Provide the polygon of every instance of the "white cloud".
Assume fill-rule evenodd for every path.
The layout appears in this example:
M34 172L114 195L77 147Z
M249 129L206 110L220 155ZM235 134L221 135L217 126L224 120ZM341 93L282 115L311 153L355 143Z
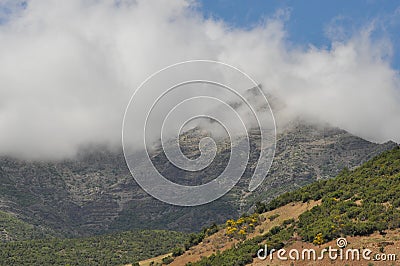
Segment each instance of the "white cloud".
M13 1L0 1L0 5L13 11L1 14L0 41L0 153L31 158L60 158L74 155L79 146L88 143L107 143L111 145L120 145L120 136L123 113L132 92L147 76L167 65L185 60L202 58L222 61L238 66L284 100L289 114L299 114L325 121L368 139L378 141L395 140L400 143L400 118L399 73L389 65L391 43L387 39L371 40L370 30L363 30L340 42L335 40L330 49L287 47L284 21L288 14L267 19L264 23L249 30L229 28L222 22L204 18L194 7L195 3L184 1L120 1L116 4L110 1L74 0L67 1L31 0L24 9Z

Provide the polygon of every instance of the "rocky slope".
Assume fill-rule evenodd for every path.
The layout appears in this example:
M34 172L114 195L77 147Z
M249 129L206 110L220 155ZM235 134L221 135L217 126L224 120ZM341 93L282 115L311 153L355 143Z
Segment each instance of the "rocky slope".
M281 193L312 182L317 179L333 177L344 167L353 168L376 155L395 146L395 143L375 144L352 135L342 130L326 126L319 126L297 121L289 125L278 136L276 155L270 172L263 184L254 193L248 194L247 187L252 165L259 151L257 131L250 134L252 146L252 156L244 176L233 190L217 201L202 206L189 208L173 206L161 202L148 195L139 187L131 176L121 152L113 152L100 147L83 150L76 159L57 162L31 162L5 157L0 158L0 210L13 213L22 220L34 225L43 225L63 235L76 236L97 234L115 230L124 230L144 228L153 228L172 229L184 231L194 231L213 222L220 223L231 217L236 217L242 212L247 211L258 201L267 201ZM195 177L191 174L180 171L165 159L165 155L160 151L155 152L153 159L161 172L175 181L182 183L193 181L200 183L215 177L224 169L224 162L229 155L230 148L220 147L217 156L217 160L199 176ZM200 132L190 131L184 137L183 150L196 156L198 143L201 136Z

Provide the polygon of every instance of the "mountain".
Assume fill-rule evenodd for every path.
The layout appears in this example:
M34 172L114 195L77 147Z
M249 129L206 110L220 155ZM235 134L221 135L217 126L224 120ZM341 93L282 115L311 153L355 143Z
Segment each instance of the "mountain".
M137 261L147 259L139 265L155 265L159 262L172 265L255 265L290 265L291 261L283 262L276 259L267 262L257 258L255 253L266 245L272 249L287 248L314 248L319 253L329 246L335 247L336 243L335 239L339 237L347 237L350 249L370 248L373 252L400 255L396 248L400 243L400 201L399 197L400 185L400 146L383 153L353 170L344 169L337 177L330 179L321 179L294 191L285 193L266 203L258 204L256 212L250 215L246 215L234 220L230 219L220 226L214 225L197 234L187 234L167 231L145 230L123 232L85 238L70 239L50 238L47 235L44 239L22 240L27 236L21 235L19 240L6 241L0 244L0 265L30 265L34 264L47 265L97 265L102 262L111 265L119 265L126 264L137 265ZM34 227L6 214L1 214L2 224L17 225L19 232L35 232ZM336 264L327 258L320 261L312 261L313 265L342 265L342 260ZM376 265L393 265L390 261L386 261ZM300 261L298 265L307 265L307 261ZM357 262L352 261L352 265L364 265Z
M400 244L400 145L392 150L385 152L360 166L352 170L345 169L337 177L327 180L319 180L294 191L283 194L268 203L259 205L255 213L243 216L236 220L229 220L216 231L203 239L199 244L186 248L179 254L164 260L171 261L170 265L210 266L247 265L314 265L387 265L397 265L395 259L400 257L400 252L398 248ZM276 253L271 257L267 256L266 260L262 260L257 257L257 252L266 245L270 251L284 248L287 251L295 248L300 252L305 249L315 249L318 256L325 250L330 247L338 249L337 239L348 245L341 247L360 251L369 248L372 252L369 256L371 261L352 259L345 261L339 259L331 260L326 253L323 260L314 259L297 261L290 259L283 261L278 259ZM376 261L372 260L375 254L385 254L386 261ZM164 255L157 258L159 260L168 255ZM289 257L287 253L282 256ZM344 249L343 254L348 250Z
M202 227L214 222L221 223L230 218L236 218L242 213L254 208L255 204L260 201L267 202L280 194L300 187L319 179L324 179L336 176L344 167L353 168L384 151L393 148L396 144L391 142L379 144L369 142L338 128L311 124L304 121L289 123L277 136L276 156L269 174L261 187L251 194L247 192L248 182L251 175L251 166L257 158L259 151L258 132L249 132L252 152L248 167L243 177L232 190L220 199L206 205L188 208L168 205L151 197L138 186L127 169L122 152L113 152L103 147L93 147L81 151L75 159L54 162L28 161L7 157L0 157L0 210L15 215L18 219L35 226L41 226L59 236L85 236L116 231L138 229L163 229L185 231L198 231ZM224 168L224 162L229 155L229 149L219 148L217 155L218 160L214 163L199 177L181 171L168 162L161 150L155 150L152 156L161 172L175 181L183 183L192 180L199 182L216 177ZM198 129L194 129L181 136L187 140L182 142L182 148L195 156L199 153L197 145L203 133Z

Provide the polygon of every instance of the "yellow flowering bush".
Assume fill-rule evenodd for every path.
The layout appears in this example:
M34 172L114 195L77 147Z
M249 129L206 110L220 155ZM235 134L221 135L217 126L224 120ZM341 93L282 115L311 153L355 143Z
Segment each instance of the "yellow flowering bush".
M254 214L247 216L240 217L240 218L236 220L230 219L226 221L226 235L233 238L237 238L244 239L247 234L253 231L254 231L255 226L259 224L260 221L259 216L256 212Z

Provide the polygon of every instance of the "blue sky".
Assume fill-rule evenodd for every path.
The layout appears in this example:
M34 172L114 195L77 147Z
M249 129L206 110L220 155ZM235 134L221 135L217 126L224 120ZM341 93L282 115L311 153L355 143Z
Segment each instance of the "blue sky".
M206 17L210 16L224 20L233 27L241 27L248 28L255 25L267 17L273 16L278 9L288 10L290 14L290 18L286 21L286 29L288 33L288 41L296 45L306 46L310 44L319 47L330 47L331 41L326 32L327 27L333 24L343 27L349 36L374 21L376 27L373 37L378 38L382 37L389 38L393 46L393 57L391 61L392 67L400 70L400 1L360 0L346 1L348 0L326 1L313 0L305 1L273 0L271 1L255 0L241 1L217 0L202 0L200 8Z

